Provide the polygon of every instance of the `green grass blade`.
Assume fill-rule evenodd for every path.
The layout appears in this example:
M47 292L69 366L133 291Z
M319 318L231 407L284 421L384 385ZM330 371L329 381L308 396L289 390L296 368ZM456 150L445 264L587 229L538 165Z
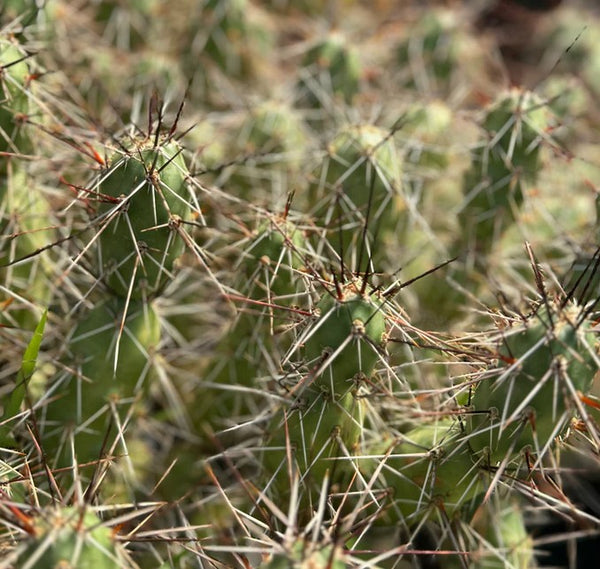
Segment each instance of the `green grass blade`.
M15 416L19 411L25 396L27 385L35 369L46 322L47 318L47 310L45 310L41 318L25 351L22 361L21 367L17 375L15 387L7 398L8 400L4 406L4 411L3 420L5 421ZM2 438L6 437L6 433L2 432Z

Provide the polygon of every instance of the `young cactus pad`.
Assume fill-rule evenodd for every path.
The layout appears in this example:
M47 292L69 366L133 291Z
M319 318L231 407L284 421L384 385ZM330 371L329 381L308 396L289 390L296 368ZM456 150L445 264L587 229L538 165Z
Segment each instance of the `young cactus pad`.
M306 335L305 350L310 365L318 365L315 383L339 395L345 393L352 387L353 381L358 375L369 377L381 355L385 342L386 324L381 301L376 295L363 294L356 287L354 282L341 289L339 296L329 292L325 293L317 305L320 317Z
M252 288L264 288L263 292L257 295L255 291L249 295L253 298L270 298L287 295L292 295L297 291L299 276L298 271L303 265L303 254L306 250L306 241L303 232L290 221L281 217L275 217L272 221L264 223L259 227L256 236L244 254L244 258L242 262L246 278L250 279Z
M490 451L490 460L493 465L506 458L518 457L523 447L528 446L537 454L544 452L555 437L562 434L572 418L578 413L578 393L588 394L598 367L598 357L596 353L596 333L593 329L593 322L586 318L582 308L572 302L562 306L555 301L540 305L535 313L523 323L505 331L499 351L500 364L493 377L482 378L471 401L476 413L473 417L474 433L469 440L473 449L479 452L486 448Z
M494 546L480 558L474 556L473 569L503 569L507 567L513 567L517 569L526 569L537 566L534 562L534 541L527 531L523 510L515 499L499 498L478 512L479 519L474 523L484 525L484 531L482 537Z
M26 59L27 55L17 43L0 39L0 152L21 153L29 152L31 146L30 141L24 129L24 120L29 116L29 98L27 88L27 84L30 74ZM0 175L5 175L7 160L3 157L0 161Z
M300 103L313 108L329 106L332 97L338 97L349 104L358 92L360 87L361 65L358 54L354 48L347 43L343 35L338 32L333 32L327 37L315 44L306 54L302 63L304 69L299 85L299 97Z
M212 384L259 388L261 380L269 371L268 361L289 348L288 336L273 332L273 328L286 321L287 312L281 308L295 303L303 282L297 270L303 265L300 251L305 250L306 244L302 231L290 221L280 217L275 217L270 221L262 224L248 246L242 253L242 257L238 265L241 283L240 292L250 301L242 306L234 322L221 339L204 374L205 379ZM216 400L202 392L192 414L201 422L228 419L255 408L257 399L263 398L241 391L227 390L220 392Z
M268 444L263 449L263 474L278 499L289 499L290 489L293 482L289 477L290 470L298 476L304 490L303 495L311 503L318 502L325 476L328 476L329 484L338 484L350 478L355 471L355 467L348 458L356 454L360 443L364 420L364 400L356 396L356 388L338 397L321 390L315 385L304 390L300 398L294 402L292 406L282 406L275 412L267 433ZM287 464L290 456L293 464Z
M268 27L264 26L254 6L246 0L203 0L199 3L201 12L197 16L202 23L199 27L193 26L200 32L193 42L194 46L199 45L203 46L202 53L212 61L224 72L231 76L246 77L251 76L255 70L256 64L253 56L263 55L270 49L273 39Z
M132 298L140 298L157 293L168 280L175 261L183 252L184 242L177 232L179 223L190 216L189 192L186 183L187 170L179 145L171 141L157 147L142 146L125 155L117 155L111 160L108 170L102 173L97 190L99 205L98 211L101 229L98 254L101 262L103 279L115 294L126 298L130 290Z
M98 458L107 422L107 418L110 413L108 406L111 401L116 403L135 396L145 384L151 367L151 352L160 342L160 326L158 318L151 305L133 302L129 305L122 332L120 332L126 302L122 299L114 298L97 305L77 326L70 338L69 349L79 374L64 378L53 393L57 400L48 404L45 409L45 422L48 430L53 431L60 426L56 439L64 434L64 427L76 429L76 452L79 460L92 460ZM52 454L55 439L48 436L46 440L46 451ZM97 417L90 423L90 417Z
M434 91L447 91L454 70L457 66L459 37L460 33L457 17L450 10L426 10L426 15L413 26L406 26L411 30L410 36L402 41L396 49L397 62L403 71L402 77L406 86L412 88L416 88L428 94Z
M378 247L376 252L364 246L362 239L365 227L369 230L368 236L377 235L379 242L389 239L401 239L405 218L405 204L402 194L402 163L394 141L389 132L375 126L362 124L344 128L335 137L328 147L319 177L320 183L314 190L314 198L318 203L317 215L328 228L327 238L333 249L346 258L349 254L353 257L352 270L365 272L371 253L376 261L380 258L376 253L386 247ZM362 250L362 260L358 258Z
M469 229L471 242L467 244L481 252L489 251L497 237L503 233L509 225L515 221L517 212L524 199L523 182L531 184L535 181L541 168L540 153L542 143L553 125L552 116L546 104L532 92L514 89L499 97L486 112L483 127L487 133L487 139L474 153L471 167L465 175L464 182L465 201L460 217L461 225Z
M389 456L390 442L378 438L366 453L372 455L383 452L386 458L362 460L360 464L364 474L368 477L383 462L383 467L380 474L378 483L394 491L394 502L385 515L390 520L399 519L412 524L426 516L436 520L434 512L437 507L451 517L463 511L468 517L480 505L485 489L478 473L478 468L471 459L470 451L459 422L449 418L443 418L433 424L425 424L417 427L402 435L400 441L394 445Z
M35 521L33 535L28 541L28 546L19 558L19 566L23 569L67 569L71 568L84 569L112 569L116 567L122 567L125 560L113 535L112 529L103 524L99 517L90 509L85 510L74 507L59 507L45 510Z

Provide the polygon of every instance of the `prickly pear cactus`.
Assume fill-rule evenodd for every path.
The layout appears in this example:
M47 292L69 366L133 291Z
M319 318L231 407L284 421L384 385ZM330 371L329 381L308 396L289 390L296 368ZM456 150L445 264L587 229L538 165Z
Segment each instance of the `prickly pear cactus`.
M491 465L518 458L525 447L533 454L540 456L546 453L554 438L563 434L573 418L581 411L580 393L588 393L598 368L595 327L583 308L574 303L563 304L553 299L542 304L524 321L502 331L498 353L500 364L492 376L481 379L473 396L472 403L476 413L473 417L473 433L469 440L476 453L487 453Z
M334 486L346 484L358 467L351 459L360 452L366 408L362 393L365 382L371 375L378 360L383 358L386 325L377 296L368 294L356 287L356 283L349 283L339 290L326 290L317 306L318 317L308 328L304 339L308 370L286 394L286 403L275 409L266 431L263 458L263 476L276 497L287 497L295 484L300 484L302 517L306 516L322 491L324 480Z
M338 394L343 394L358 376L369 377L378 361L382 356L385 344L386 324L384 314L383 301L375 295L371 296L357 288L357 283L351 283L341 289L339 294L333 291L326 293L317 305L319 317L314 326L309 330L305 340L306 355L310 365L317 366L315 384Z
M30 98L28 86L30 73L27 61L28 56L24 49L14 40L1 37L0 42L0 152L12 154L28 154L31 150L31 142L26 122L30 114ZM7 165L11 162L4 156L0 163L0 175L5 176L7 172Z
M432 10L412 27L408 38L404 39L396 48L396 57L407 87L417 88L428 93L447 89L457 64L458 49L457 42L457 23L454 14L449 11Z
M316 175L316 180L312 190L312 201L316 204L316 212L321 224L327 228L326 238L332 250L342 257L346 265L354 271L365 272L384 258L385 244L392 240L401 240L407 223L406 201L402 192L402 161L390 132L371 125L358 125L347 127L339 131L327 148L327 155Z
M534 553L534 546L532 537L528 534L524 519L523 513L517 501L499 499L495 500L492 507L483 508L475 523L484 527L482 537L494 547L487 551L482 551L471 556L473 567L480 569L501 569L509 565L520 569L524 569L535 566Z
M139 567L335 568L532 569L545 561L546 543L561 544L572 560L581 538L595 539L600 522L591 475L598 467L598 267L598 117L594 106L597 12L583 4L550 12L526 2L444 4L345 0L181 0L176 9L160 0L8 0L0 5L0 569ZM559 516L572 524L558 536L550 524Z
M231 167L231 175L227 178L226 187L234 195L256 203L265 203L271 207L280 205L290 192L295 192L295 203L303 196L299 189L305 185L302 169L309 149L309 140L306 127L301 113L286 102L273 99L265 101L249 110L239 128L233 134L231 145L240 155L239 163Z
M450 418L443 418L436 422L420 426L400 435L397 440L386 438L374 441L373 445L368 447L367 455L381 454L381 460L360 460L364 473L371 475L383 462L383 466L377 483L393 491L393 501L383 518L399 520L410 525L415 524L424 519L437 519L441 511L450 518L463 516L468 519L480 504L486 487L485 482L472 458L465 436L464 427L461 423Z
M157 294L169 279L176 259L181 255L186 245L178 231L182 223L189 218L191 210L190 197L186 182L188 172L179 146L172 140L155 146L154 140L145 140L125 153L117 153L110 161L107 169L102 172L95 190L97 205L97 222L99 229L97 260L100 266L98 276L110 289L112 293L122 297L147 298Z
M27 547L19 557L20 567L31 569L54 569L61 568L98 569L130 566L113 534L113 529L105 525L91 508L63 506L58 508L47 508L36 517L32 530L32 534L27 541Z
M270 49L273 40L269 29L264 24L255 6L245 0L201 0L199 16L206 25L199 28L194 27L193 32L195 36L192 42L192 49L199 49L202 56L213 62L224 72L234 76L247 78L255 72L258 65L258 57Z
M72 462L70 442L72 436L77 460L84 461L99 459L106 431L115 414L125 413L130 407L136 396L148 389L152 365L152 355L160 340L160 324L151 304L136 302L127 303L122 299L116 297L97 304L75 328L70 336L68 344L70 360L75 366L57 378L51 389L52 396L57 399L47 403L44 410L45 418L47 449L51 456L60 457L60 464Z
M0 245L0 284L5 287L1 294L10 304L1 316L13 325L27 329L32 328L42 309L51 303L53 295L52 276L55 271L53 262L46 254L36 255L36 252L44 248L53 236L53 222L50 205L44 192L35 186L35 182L20 164L15 163L6 177L0 177L0 210L11 213L10 217L0 214L0 229L4 236ZM27 187L29 191L22 191Z
M289 500L290 493L295 485L301 485L299 507L301 511L300 516L303 520L318 501L325 482L337 485L348 481L356 469L350 458L358 453L365 411L356 389L350 389L341 396L330 394L316 387L309 387L290 405L276 410L266 432L262 463L264 482L276 500Z
M220 386L229 386L233 390L215 394L209 405L205 393L196 406L194 415L202 422L212 422L219 416L226 419L234 412L239 415L253 406L248 404L253 398L244 388L260 389L261 383L260 378L268 376L273 357L281 357L290 346L290 338L278 329L281 322L285 322L289 308L302 302L303 288L301 273L306 246L306 242L302 230L289 219L281 216L273 216L272 220L261 225L251 237L237 264L241 277L239 284L240 295L235 297L240 309L231 326L227 328L204 374L204 379L218 391Z
M303 58L302 67L298 89L298 105L314 108L329 108L336 97L349 104L359 92L362 68L358 54L353 47L341 33L334 31L311 47Z
M520 89L513 89L498 97L486 111L483 123L486 139L474 152L471 167L464 176L464 202L459 215L459 223L464 228L467 241L462 244L469 249L481 253L489 252L495 242L518 217L519 210L525 198L526 189L536 180L542 165L541 150L548 141L553 123L553 117L545 102L532 92Z

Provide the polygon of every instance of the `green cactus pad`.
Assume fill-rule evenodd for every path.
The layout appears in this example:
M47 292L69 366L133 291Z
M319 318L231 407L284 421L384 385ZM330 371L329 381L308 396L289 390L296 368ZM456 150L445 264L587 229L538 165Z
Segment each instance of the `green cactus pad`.
M364 401L356 395L356 389L351 389L339 397L313 387L305 389L292 408L282 407L275 413L268 430L266 438L267 443L263 448L263 474L265 481L275 487L275 494L280 498L289 497L291 482L289 476L290 469L298 475L301 484L305 491L305 499L316 502L322 487L324 477L328 474L330 483L338 483L349 478L355 469L349 458L358 452L363 426L365 407ZM288 445L291 452L292 466L288 462Z
M369 476L384 461L378 483L394 490L394 503L386 515L390 519L395 518L404 520L410 524L415 523L424 516L436 519L435 509L441 509L451 518L456 514L464 513L468 517L480 504L486 487L481 479L477 465L472 461L469 448L459 422L449 418L441 420L434 424L420 426L402 435L400 442L396 444L379 440L366 452L371 455L381 452L384 459L360 460L361 469ZM394 446L389 454L390 444Z
M49 201L46 196L27 173L21 162L12 162L10 169L10 174L4 177L0 174L0 232L3 236L0 240L0 286L5 287L0 293L0 302L5 298L11 298L10 303L0 315L0 320L6 320L17 326L27 329L31 328L39 317L40 308L49 306L56 291L51 282L56 265L50 257L51 252L42 249L53 240L54 228ZM10 264L21 259L26 259L15 264Z
M261 225L252 241L243 253L242 263L245 276L251 280L252 294L243 287L242 292L249 292L252 298L276 298L281 296L292 295L297 291L299 276L298 271L303 265L303 256L306 251L306 240L302 230L290 221L279 217ZM259 292L256 288L263 289ZM264 274L268 275L265 280Z
M20 566L32 569L110 569L127 566L118 544L115 540L112 529L103 524L102 520L90 509L81 509L74 507L63 507L55 509L46 509L35 520L34 529L35 535L29 538L26 550L19 558Z
M458 221L467 229L468 247L481 252L489 251L495 241L516 219L520 207L524 200L524 184L534 183L541 168L540 151L553 125L553 117L546 103L533 93L519 89L514 89L501 95L486 111L483 127L487 134L487 140L474 152L471 168L466 172L463 183L465 199Z
M30 152L32 147L25 122L30 113L30 107L28 89L28 82L30 74L29 68L26 58L27 54L16 42L0 39L0 152L5 152L19 154L26 154ZM8 161L4 156L0 158L0 175L6 175Z
M383 257L386 249L385 243L402 239L407 221L406 203L402 191L402 163L393 138L387 130L364 124L346 127L339 132L328 146L326 158L316 176L319 181L312 189L312 200L317 203L316 216L320 224L327 226L327 238L334 251L344 256L344 261L355 271L367 271L369 256L376 263ZM366 224L367 228L366 237L370 245L365 247L362 240ZM378 243L372 243L376 234ZM362 249L362 259L357 259Z
M194 43L203 46L202 54L212 61L224 72L232 76L249 78L256 70L258 56L263 55L271 48L273 40L270 30L265 26L260 14L253 5L245 0L202 0L201 5L201 16L203 24Z
M564 433L565 429L578 412L576 401L578 392L585 394L589 392L594 376L598 370L598 358L596 354L596 334L591 321L584 317L582 308L571 302L562 308L555 300L548 304L543 304L523 323L505 331L499 348L500 362L494 376L481 379L471 402L477 414L473 415L473 434L470 438L470 445L478 452L488 449L491 463L495 464L506 458L518 457L521 450L527 446L534 453L541 452L551 443L553 438Z
M293 162L307 144L307 138L301 115L294 109L282 102L274 100L268 100L252 109L249 115L242 124L237 141L245 152L249 153L258 152L283 155L286 165Z
M396 48L397 62L405 80L405 85L429 93L447 88L454 71L458 63L458 23L455 14L448 10L428 10L425 16L413 26L407 26L410 30L410 36L402 41Z
M376 363L381 357L381 351L384 347L386 325L381 301L375 296L362 295L351 283L343 290L340 298L329 292L324 294L317 306L320 316L306 335L305 352L310 365L319 367L315 383L340 394L346 392L354 379L360 374L367 377L371 375Z
M186 184L187 168L179 147L175 142L169 142L157 148L142 146L125 155L117 155L110 162L108 170L103 172L97 188L99 205L98 211L101 228L98 255L102 265L101 274L105 283L119 296L126 297L131 286L133 299L150 296L160 291L169 279L175 261L184 250L184 242L177 232L177 227L181 221L189 218L191 209L188 201L190 197Z
M409 154L406 161L418 166L435 170L440 170L448 167L449 158L447 145L451 133L453 114L452 110L447 104L440 100L433 100L423 104L416 104L407 111L407 126L404 130L410 137L409 144Z
M331 99L337 97L349 104L359 92L362 69L358 54L342 34L336 31L318 42L306 53L302 62L303 74L299 82L298 90L299 105L313 108L330 106Z
M110 411L108 407L109 401L118 405L123 400L130 399L148 387L148 375L151 370L151 354L160 341L160 324L152 305L132 302L129 306L122 334L120 328L126 301L115 297L102 303L89 312L72 333L69 343L70 360L79 374L62 378L52 393L56 400L47 404L44 410L46 429L53 434L46 437L46 449L50 458L57 450L58 440L64 433L65 428L74 429L76 454L80 461L98 459ZM63 454L57 460L62 464L71 460Z
M477 526L483 525L482 535L488 543L494 546L481 557L474 560L473 569L504 569L508 566L518 569L528 569L534 566L534 542L526 527L524 512L517 500L498 499L480 510L478 518L476 522Z

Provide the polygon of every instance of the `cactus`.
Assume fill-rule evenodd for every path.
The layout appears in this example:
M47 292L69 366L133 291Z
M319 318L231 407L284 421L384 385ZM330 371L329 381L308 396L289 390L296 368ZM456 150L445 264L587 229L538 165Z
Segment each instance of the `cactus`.
M301 512L300 519L305 521L309 511L319 500L325 479L331 485L342 485L349 480L355 469L349 458L358 452L365 411L356 389L349 388L345 394L340 395L329 393L316 387L309 387L302 392L302 396L289 407L285 406L276 410L267 430L262 451L263 457L262 461L264 482L275 499L287 501L297 476L302 489L299 507ZM288 458L288 452L291 456L291 464Z
M185 244L178 232L180 224L188 219L191 213L190 198L186 183L187 169L180 149L174 141L168 142L156 147L153 141L144 141L138 146L134 146L125 155L117 154L110 162L107 170L102 172L95 189L98 204L97 221L100 227L97 256L101 269L98 275L110 288L113 293L123 297L146 298L159 293L168 280L176 259L182 254Z
M397 64L407 74L405 85L409 87L416 87L427 93L438 92L448 86L457 65L457 28L454 14L448 11L431 11L411 28L411 34L396 47Z
M119 406L126 404L128 409L136 396L148 388L148 379L152 366L152 355L160 340L160 327L158 318L150 304L135 302L128 305L125 300L116 297L104 301L93 308L73 331L68 341L69 359L74 368L69 368L57 378L51 389L55 401L45 402L43 414L47 433L45 439L47 453L58 460L59 464L71 464L73 458L70 454L69 437L74 437L77 461L89 462L100 458L106 429L114 412L112 404L119 413Z
M367 455L383 451L381 460L360 461L365 473L372 474L379 463L384 463L378 483L393 490L393 502L384 519L401 521L408 524L415 524L423 518L438 519L438 510L450 519L462 516L468 519L481 503L486 488L485 481L472 458L464 433L464 427L457 421L445 418L434 423L417 427L401 435L400 441L379 440Z
M267 53L272 46L273 40L269 29L263 20L263 15L251 4L245 0L201 0L198 17L206 24L199 29L194 27L188 31L193 35L190 46L194 55L199 55L205 60L212 62L227 75L249 79L259 71L259 58Z
M322 368L315 379L315 384L330 389L332 393L340 394L346 391L350 382L359 374L369 377L381 355L385 342L385 332L386 326L382 308L383 302L375 296L369 297L357 287L355 283L351 283L342 289L339 295L325 294L317 305L317 309L320 315L318 321L313 328L309 330L305 338L305 352L309 362Z
M40 312L52 302L53 294L51 279L55 266L47 253L38 254L51 239L54 233L50 207L46 196L39 188L35 187L35 180L19 165L15 164L4 181L0 181L0 208L6 212L10 212L10 217L0 216L0 229L4 235L0 239L0 284L6 288L1 293L11 304L2 316L4 321L9 321L11 325L27 329L31 327L38 317ZM25 193L22 188L29 188Z
M577 393L589 393L598 365L596 350L596 335L584 309L571 302L564 305L556 300L541 304L522 324L504 331L498 355L501 362L495 376L481 379L471 401L477 413L474 417L470 445L477 452L486 452L491 465L516 457L526 447L539 457L545 453L554 438L563 434L573 418L581 409Z
M31 112L28 85L30 73L27 61L27 54L17 42L1 37L0 42L0 152L12 154L28 154L32 148L27 126L27 121ZM6 176L9 161L5 157L0 163L0 176Z
M31 569L55 569L59 567L76 567L83 569L130 567L118 543L114 538L113 531L110 527L106 526L94 511L88 508L67 506L56 508L47 508L36 517L33 525L31 537L26 541L27 546L19 557L20 567Z
M484 552L472 554L473 566L479 569L500 569L510 566L520 569L524 569L534 566L534 559L533 538L527 533L522 510L517 501L507 500L496 500L493 508L484 509L481 518L477 520L477 525L481 524L485 529L482 536L491 546L489 552L482 548Z
M349 105L360 91L361 74L362 69L359 57L357 52L340 32L334 31L319 41L306 52L302 62L302 69L298 85L298 105L303 107L328 109L337 98Z
M210 424L214 428L222 420L232 416L240 417L256 409L256 400L265 399L246 392L246 388L259 389L262 383L261 378L270 373L270 366L290 348L290 341L276 329L288 318L286 308L295 305L302 288L300 272L306 245L302 231L288 218L274 215L272 220L261 225L251 239L238 264L241 273L240 286L241 297L238 302L248 301L247 305L242 306L233 323L225 332L203 374L211 393L224 387L226 390L211 397L204 395L194 406L193 415L198 425Z
M274 409L266 434L262 464L266 483L279 499L288 496L296 475L302 487L301 502L302 519L318 500L324 479L336 487L348 482L357 468L350 458L359 454L367 406L361 396L363 384L371 375L384 347L386 326L380 302L376 295L369 296L354 283L348 283L334 295L331 291L326 291L317 306L318 319L308 327L304 337L305 353L310 371L286 397L286 403Z
M467 242L462 245L482 254L489 252L497 239L518 217L519 210L525 198L525 188L536 180L541 167L540 153L553 125L553 119L545 103L533 93L518 89L514 89L502 95L487 109L483 125L488 139L474 152L471 167L464 176L465 199L459 215L459 224L466 228Z
M50 0L6 0L0 10L0 24L4 26L9 23L17 20L20 28L25 29L31 26L39 23L44 24L49 15L49 8Z
M575 493L568 480L598 461L598 258L593 201L598 183L593 44L571 21L556 50L540 32L535 38L546 55L534 71L519 65L524 87L507 89L492 55L506 45L500 27L480 35L473 3L431 10L418 3L214 0L183 0L176 11L155 0L81 2L9 0L0 7L0 427L0 567L87 567L349 567L535 568L546 541L574 549L600 525L592 500ZM543 524L557 514L573 524L559 536ZM553 29L584 8L553 12ZM178 108L156 104L160 98L185 100ZM599 17L589 9L585 21L595 30ZM535 280L521 269L533 262Z
M441 169L448 166L448 159L446 147L443 143L452 124L452 111L442 100L433 100L423 104L418 104L408 110L406 119L407 125L403 130L411 137L409 141L410 147L406 161L426 168Z
M145 34L153 13L157 11L157 0L137 0L125 5L117 0L100 0L94 6L95 10L94 19L104 27L104 37L124 51L134 50L145 44Z
M302 184L301 171L308 145L307 133L300 114L286 103L274 100L267 100L251 109L237 131L233 133L233 144L239 151L242 163L229 168L232 172L226 183L227 190L239 197L250 200L254 203L264 203L277 206L290 191L296 191L296 197L300 195L297 185ZM257 193L258 187L264 187L264 198Z
M405 198L402 192L402 163L393 139L388 131L370 125L357 125L342 129L327 147L327 155L315 176L316 181L311 191L311 202L316 202L315 215L327 229L326 238L332 250L338 253L347 267L356 272L372 272L385 257L382 253L387 250L387 246L402 240L408 223Z
M0 130L0 169L0 277L0 283L5 287L1 295L12 304L3 316L13 325L27 329L38 319L42 309L50 304L52 297L52 288L49 283L54 265L47 254L37 254L52 238L54 232L52 214L46 194L41 188L39 182L30 174L28 166L22 159L34 151L32 128L28 123L36 107L30 84L31 77L28 54L16 41L0 38Z

